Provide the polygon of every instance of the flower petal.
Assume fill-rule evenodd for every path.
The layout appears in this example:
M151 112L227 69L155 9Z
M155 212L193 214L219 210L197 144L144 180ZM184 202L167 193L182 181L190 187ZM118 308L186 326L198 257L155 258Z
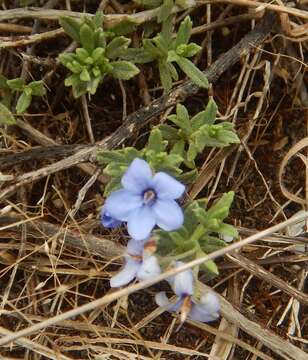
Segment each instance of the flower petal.
M141 159L136 158L130 165L123 176L121 182L124 188L136 194L140 194L149 187L152 179L152 172L150 167L147 162Z
M133 280L136 276L136 274L141 264L141 262L131 259L127 259L127 261L123 269L118 273L110 279L110 286L113 287L119 287L127 284Z
M140 280L144 280L157 276L161 273L161 271L157 258L154 256L149 256L144 259L137 273L137 278Z
M220 310L220 303L218 298L214 293L210 292L209 292L204 295L201 298L200 302L203 307L209 312L219 312Z
M103 226L107 228L115 228L121 225L121 221L118 220L111 217L109 213L107 212L106 211L104 207L103 207L100 214L100 219Z
M176 294L181 297L188 295L192 295L194 290L193 287L194 287L193 282L193 274L191 270L189 269L175 275L167 279L167 280L175 293ZM181 261L177 261L175 264L175 268L177 268L185 264Z
M145 241L137 241L134 239L130 239L127 244L127 246L126 250L128 255L135 256L141 256L143 252L144 246Z
M107 211L110 216L118 220L127 221L127 219L131 213L133 211L142 206L142 197L138 195L132 193L125 189L121 189L114 192L106 199L105 206L105 211Z
M201 297L201 299L200 303L194 303L192 308L188 316L192 319L195 320L203 322L208 322L216 320L219 317L220 305L218 297L215 294L211 293L207 293Z
M196 321L205 322L210 322L215 320L219 318L219 313L217 312L208 312L204 309L202 305L198 304L193 304L192 308L188 315L189 318Z
M153 207L156 217L156 222L159 227L166 231L170 231L175 230L179 228L183 225L184 217L183 212L180 206L173 200L161 200L157 199Z
M163 291L156 294L155 295L155 301L157 305L161 307L165 307L171 304L166 294L167 293Z
M171 302L168 298L165 292L160 292L155 295L155 301L157 305L161 307L165 307L165 310L168 311L172 312L172 311L176 312L177 311L181 308L182 303L182 299L181 298L177 298L174 302Z
M159 172L154 176L153 181L153 186L156 192L159 199L165 199L170 200L177 199L182 196L185 190L185 186L178 181L174 178L167 174L163 172Z
M150 233L155 225L155 215L149 206L144 206L138 209L137 209L131 213L127 221L128 231L129 235L136 240L143 240L149 237Z

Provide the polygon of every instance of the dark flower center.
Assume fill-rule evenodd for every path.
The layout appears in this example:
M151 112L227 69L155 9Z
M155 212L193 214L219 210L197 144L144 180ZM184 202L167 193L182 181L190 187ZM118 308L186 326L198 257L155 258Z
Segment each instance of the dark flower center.
M149 205L153 204L156 198L156 193L153 189L150 189L146 190L143 194L143 201L145 205Z

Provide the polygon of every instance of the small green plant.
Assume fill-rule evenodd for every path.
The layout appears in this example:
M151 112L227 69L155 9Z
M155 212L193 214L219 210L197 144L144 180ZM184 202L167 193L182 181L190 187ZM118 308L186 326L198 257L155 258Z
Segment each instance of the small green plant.
M223 122L215 124L217 111L217 106L213 99L210 99L205 110L198 113L190 119L187 109L182 105L178 104L176 110L176 114L171 115L167 118L177 127L167 124L163 124L159 127L162 132L164 139L169 141L175 152L176 152L184 157L185 165L192 169L196 166L194 161L197 155L203 151L205 147L226 147L233 143L239 143L239 139L237 135L234 131L234 124L229 122Z
M158 237L158 241L157 256L162 255L162 261L167 261L184 260L189 261L204 256L225 246L227 244L221 238L221 236L228 236L234 238L238 237L238 231L231 225L224 223L225 219L228 215L234 196L233 192L226 193L208 209L206 207L206 200L197 200L193 201L187 205L184 211L184 224L179 230L168 232L156 229L155 233ZM214 261L209 261L202 264L200 269L207 271L212 275L218 274L218 270Z
M33 81L27 84L25 84L24 80L20 78L8 79L4 76L0 74L0 124L10 125L15 123L15 118L10 110L13 97L13 94L16 92L21 93L17 100L16 109L16 114L22 114L27 110L31 103L33 96L43 96L46 94L46 90L44 86L43 81Z
M10 89L13 93L16 92L20 92L21 94L17 100L16 109L17 114L22 114L27 110L31 103L33 96L43 96L47 93L42 80L37 81L33 81L28 84L25 84L24 80L20 78L14 78L16 79L7 80L7 84Z
M121 178L134 158L145 159L155 172L162 171L166 172L185 184L190 183L196 178L197 172L195 161L196 156L203 151L206 146L211 147L226 147L233 143L238 143L239 139L234 131L234 124L226 122L215 124L217 110L217 106L212 98L208 103L206 109L200 112L190 119L186 108L182 105L178 105L176 114L171 115L167 118L177 127L167 124L163 124L156 128L152 129L147 143L141 150L131 147L127 147L123 149L99 152L97 156L98 161L104 166L104 173L110 177L110 181L105 188L105 195L109 195L113 191L117 190L121 185Z
M181 175L183 172L180 168L181 163L183 162L183 158L177 154L170 153L167 149L168 142L163 140L162 135L160 130L156 128L151 131L147 145L142 150L138 150L132 147L128 147L119 150L105 151L100 152L97 158L99 162L105 166L104 173L109 176L111 180L105 188L105 194L106 196L121 186L121 179L131 162L136 158L140 158L146 160L155 171L166 171L181 180Z
M99 11L94 17L90 18L86 17L82 20L78 21L70 17L61 17L59 21L65 32L74 40L81 45L74 53L64 53L59 55L59 61L72 72L65 80L65 86L72 86L74 98L77 98L86 93L95 94L99 85L105 76L109 74L115 78L123 80L128 80L138 74L139 70L132 61L120 60L125 55L131 40L123 36L116 36L115 33L104 31L102 27L102 15Z
M169 91L172 87L173 81L177 81L179 78L178 71L174 64L174 63L197 85L204 88L208 88L208 82L205 74L201 71L188 59L194 56L201 50L200 46L194 43L189 43L192 27L192 23L189 17L187 17L181 22L177 34L174 38L172 32L173 27L172 20L172 16L162 23L162 30L158 35L151 39L144 39L142 48L138 49L129 49L126 58L129 59L134 59L135 63L145 63L157 60L161 83L165 91Z

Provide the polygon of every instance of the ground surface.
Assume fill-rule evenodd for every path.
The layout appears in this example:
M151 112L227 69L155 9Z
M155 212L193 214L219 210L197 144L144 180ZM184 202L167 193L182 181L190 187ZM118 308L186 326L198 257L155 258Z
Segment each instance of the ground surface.
M139 121L133 132L123 137L124 144L142 144L150 128L164 120L168 109L160 104L158 116L148 116L154 101L162 95L155 65L141 66L141 75L122 84L109 77L85 104L73 98L70 89L64 86L65 69L56 62L56 58L72 41L64 34L46 39L39 37L32 41L31 32L43 34L59 27L57 21L44 18L38 20L33 10L26 18L18 19L8 11L19 8L18 1L1 1L0 20L0 72L8 78L43 79L48 87L47 96L35 98L26 114L18 117L17 125L0 127L0 299L1 303L0 334L17 331L110 293L109 277L118 267L120 250L115 246L125 244L126 234L120 231L105 231L98 222L98 214L104 200L102 193L106 180L94 158L80 157L69 166L63 160L91 146L85 120L88 111L95 141L100 143L120 127L125 130L126 114L133 114L128 121ZM249 9L249 1L239 4L230 0L229 3L200 4L187 10L193 20L194 27L209 24L192 39L203 46L202 54L196 60L202 70L209 67L250 32L269 15L274 25L264 40L254 46L246 43L246 55L238 56L235 64L227 67L219 78L213 82L212 92L219 108L219 118L234 122L242 141L241 145L202 154L197 165L204 170L190 190L189 196L210 196L212 200L229 190L235 191L235 199L228 222L237 226L242 238L281 222L303 209L307 200L307 180L304 161L295 154L278 177L281 165L289 150L307 136L308 122L307 65L307 29L308 9L304 2L296 2L296 8L289 7L291 14L281 15L282 2L278 2L275 11L255 12L256 4ZM237 259L228 255L218 261L220 275L211 281L204 276L201 280L227 299L220 321L209 325L186 323L177 331L177 318L167 313L159 314L152 298L157 289L169 289L167 284L159 284L74 318L66 320L28 337L29 342L17 341L12 345L0 347L0 358L7 359L200 359L210 356L214 359L308 359L307 253L303 244L307 243L305 236L295 237L291 230L281 229L280 233L244 248ZM100 4L107 15L144 11L131 1L71 1L49 1L49 8L94 13ZM191 112L198 112L208 100L207 91L188 91L183 102ZM282 185L303 199L301 204L283 195ZM143 114L147 125L143 126L133 113L144 106L150 106ZM142 33L139 29L132 36L137 44ZM102 245L105 239L111 240L115 247ZM80 198L80 188L86 188L85 198ZM43 7L47 1L36 1L34 5ZM301 148L297 150L306 157L306 149ZM29 40L27 45L14 43ZM216 336L218 328L224 337ZM57 164L51 171L49 164ZM7 24L16 25L15 30Z

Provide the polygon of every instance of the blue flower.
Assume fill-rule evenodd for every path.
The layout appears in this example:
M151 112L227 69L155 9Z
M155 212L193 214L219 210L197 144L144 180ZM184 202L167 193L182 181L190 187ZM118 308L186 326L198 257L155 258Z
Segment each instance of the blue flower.
M153 176L151 169L146 161L136 158L131 164L123 176L121 180L123 188L112 193L106 200L105 205L105 209L111 217L120 221L127 222L128 232L130 236L136 240L143 240L147 238L154 227L156 225L164 230L169 231L175 230L181 227L184 219L182 210L175 200L182 196L185 190L185 186L169 175L163 172L158 172Z
M103 226L107 228L115 228L121 225L121 221L118 220L110 216L110 214L106 211L104 207L103 207L100 214L100 219Z
M191 270L186 270L168 279L167 279L170 285L177 296L176 300L174 302L170 302L164 291L156 294L155 298L157 305L164 307L166 311L175 312L181 312L181 323L183 323L186 318L202 322L208 322L216 320L219 316L220 306L217 296L213 293L209 292L201 296L199 301L193 298L194 288L193 274ZM175 266L178 267L185 263L178 261Z
M110 287L119 287L127 284L135 278L139 280L145 280L156 276L160 274L161 270L156 257L152 255L148 255L144 246L146 247L146 243L142 241L136 241L132 239L128 242L127 246L125 258L125 265L121 271L111 278L110 283Z

